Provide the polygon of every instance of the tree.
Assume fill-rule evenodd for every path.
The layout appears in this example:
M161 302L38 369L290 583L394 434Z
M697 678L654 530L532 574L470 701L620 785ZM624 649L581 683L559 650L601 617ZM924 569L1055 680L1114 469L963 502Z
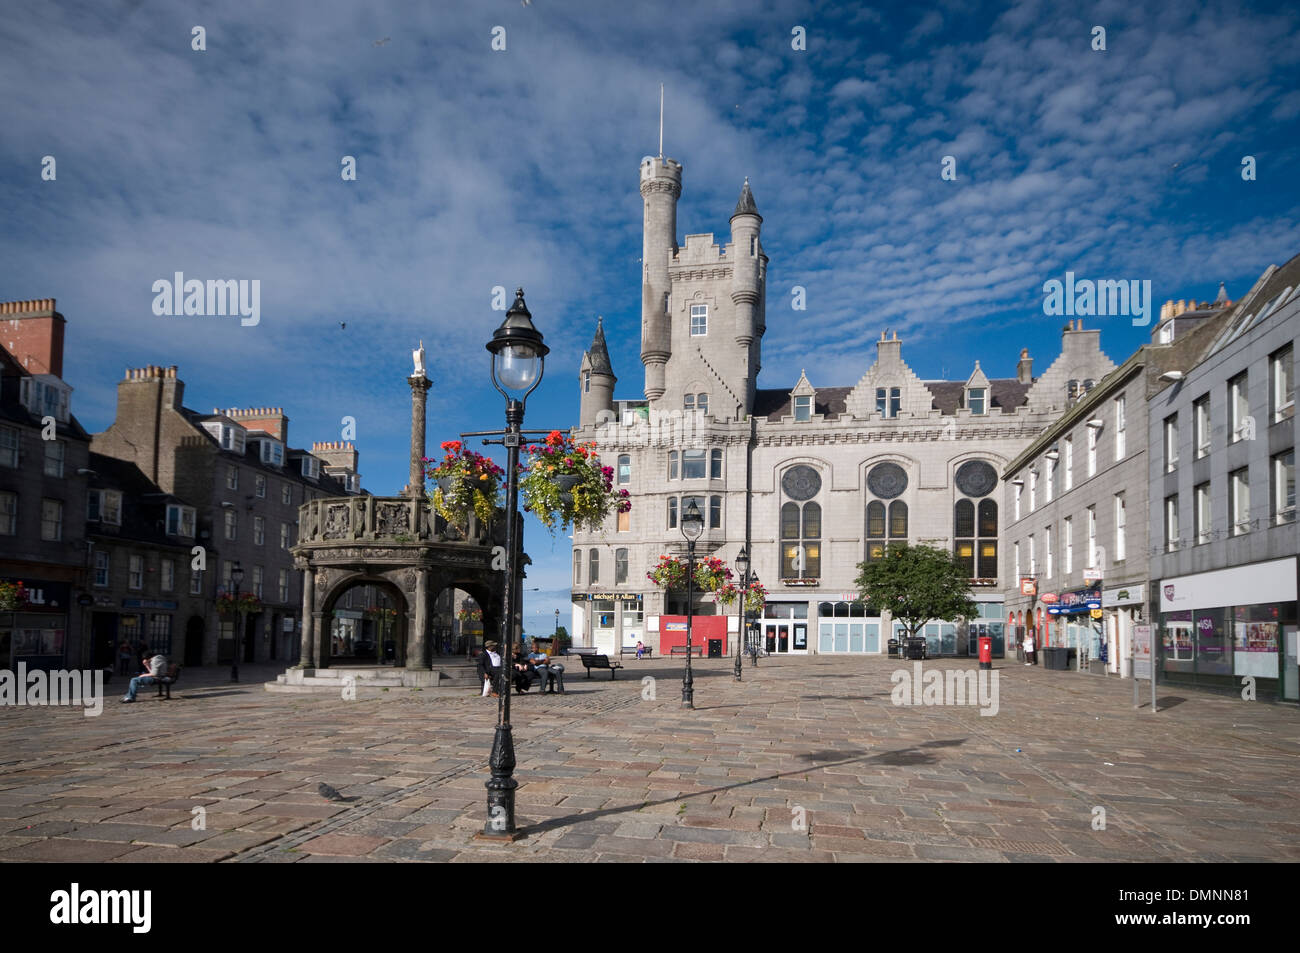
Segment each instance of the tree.
M978 607L972 599L967 572L947 550L925 545L889 545L883 561L859 563L860 572L856 581L860 600L874 616L888 611L907 628L909 636L914 636L929 620L971 618L977 615Z

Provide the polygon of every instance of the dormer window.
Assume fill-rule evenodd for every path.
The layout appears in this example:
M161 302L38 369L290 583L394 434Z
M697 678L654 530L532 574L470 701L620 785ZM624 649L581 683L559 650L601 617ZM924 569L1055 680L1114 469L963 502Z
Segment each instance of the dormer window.
M283 465L284 446L278 440L260 439L259 455L262 463L278 467Z
M794 398L794 420L797 422L805 422L810 421L813 407L813 398L810 394L805 396L798 396Z
M121 526L121 505L122 495L120 491L95 489L88 491L88 502L87 521L97 521L107 524Z
M195 534L195 508L174 504L169 504L166 511L166 531L167 535L179 536L193 538Z
M314 480L319 479L319 460L312 456L304 456L301 460L301 474L305 477Z
M967 406L972 415L984 415L987 411L987 389L982 387L974 387L967 390Z
M230 425L217 421L203 424L204 429L218 442L222 449L241 455L245 452L246 433L244 428Z
M20 385L20 400L28 410L39 416L50 416L63 423L68 421L70 388L54 375L35 375L31 377L22 379Z
M898 418L901 408L901 388L897 387L890 388L876 388L876 412L886 419Z

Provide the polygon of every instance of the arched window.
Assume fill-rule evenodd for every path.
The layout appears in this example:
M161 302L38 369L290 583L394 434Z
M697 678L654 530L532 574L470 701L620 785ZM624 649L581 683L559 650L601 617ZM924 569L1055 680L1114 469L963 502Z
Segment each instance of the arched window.
M599 551L594 548L589 551L589 585L593 585L599 582Z
M886 508L884 502L873 500L867 505L867 562L874 562L883 560L886 550L886 545L884 541L886 536Z
M979 502L978 511L978 536L983 537L996 537L998 531L997 504L993 499L985 499Z
M701 393L696 395L696 409L702 414L707 414L709 408L708 393Z
M799 506L791 501L782 506L781 513L781 540L797 540L799 536Z
M630 455L624 454L618 456L617 481L619 485L626 485L630 483L631 461Z
M906 539L908 535L908 509L906 504L900 500L894 500L889 507L889 538L894 539Z
M627 582L628 572L628 549L624 548L620 548L615 551L615 584L623 584Z
M962 499L957 502L955 506L954 531L954 538L970 538L975 536L974 528L975 520L975 508L973 502L967 499Z
M997 555L998 509L997 504L993 499L987 498L980 501L978 508L978 577L983 578L995 578L998 574L998 564Z
M821 513L820 506L815 502L806 503L803 509L803 539L820 539L821 533Z

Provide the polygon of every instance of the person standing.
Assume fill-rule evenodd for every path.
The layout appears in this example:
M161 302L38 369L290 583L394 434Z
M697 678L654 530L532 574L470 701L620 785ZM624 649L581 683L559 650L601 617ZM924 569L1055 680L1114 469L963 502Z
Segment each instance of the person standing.
M1035 640L1034 630L1030 629L1026 631L1023 645L1026 659L1025 665L1036 665Z
M484 646L484 650L478 660L478 669L483 685L481 697L498 697L498 685L502 669L502 657L497 651L499 644L495 641L487 641Z

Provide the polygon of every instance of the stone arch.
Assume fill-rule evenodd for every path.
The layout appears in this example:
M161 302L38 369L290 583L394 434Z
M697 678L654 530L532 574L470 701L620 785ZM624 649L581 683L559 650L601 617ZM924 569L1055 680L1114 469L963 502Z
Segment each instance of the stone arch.
M408 638L415 613L414 594L409 592L397 581L389 577L405 571L399 570L395 572L371 573L354 572L337 574L325 592L318 596L320 617L323 623L317 631L318 644L317 649L323 667L327 667L331 654L329 621L340 597L356 586L369 585L374 586L388 594L398 611L392 634L396 642L396 665L405 667L408 651ZM383 658L383 645L377 646L376 661Z

